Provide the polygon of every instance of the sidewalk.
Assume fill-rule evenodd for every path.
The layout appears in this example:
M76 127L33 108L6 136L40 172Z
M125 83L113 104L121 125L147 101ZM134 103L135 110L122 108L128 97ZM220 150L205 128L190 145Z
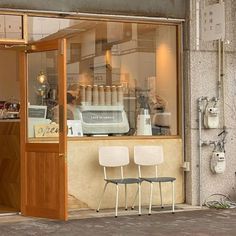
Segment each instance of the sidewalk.
M208 210L178 211L174 214L168 213L155 212L150 216L143 214L142 216L134 215L125 215L116 217L100 217L98 212L98 217L79 219L72 215L71 219L67 222L63 222L18 216L0 217L0 236L11 236L46 235L71 236L69 235L84 236L89 236L93 235L98 236L104 236L109 235L120 236L124 235L133 236L153 236L151 235L160 236L165 235L172 236L187 235L202 236L211 235L236 236L236 209L227 209L223 210L207 209Z

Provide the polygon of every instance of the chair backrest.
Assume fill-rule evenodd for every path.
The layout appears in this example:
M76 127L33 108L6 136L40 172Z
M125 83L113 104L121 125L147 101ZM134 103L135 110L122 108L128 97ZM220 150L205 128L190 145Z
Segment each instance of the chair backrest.
M155 177L158 177L157 165L162 163L164 161L163 152L163 147L161 146L143 146L139 145L141 146L134 146L134 161L138 166L139 177L142 177L141 170L141 166L155 166Z
M128 147L122 146L103 146L99 148L99 163L101 166L108 167L117 167L124 166L129 164L129 152Z
M149 166L152 165L156 165L160 164L164 161L163 154L163 147L161 146L145 146L139 145L141 146L134 146L134 162L139 165Z

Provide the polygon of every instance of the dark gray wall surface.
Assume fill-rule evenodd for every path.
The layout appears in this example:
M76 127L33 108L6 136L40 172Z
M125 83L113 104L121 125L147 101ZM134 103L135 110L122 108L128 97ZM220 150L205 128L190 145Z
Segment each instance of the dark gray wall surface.
M57 11L62 12L72 12L91 13L114 14L118 14L142 16L163 17L174 18L185 18L185 0L0 0L0 8L20 9L29 10Z

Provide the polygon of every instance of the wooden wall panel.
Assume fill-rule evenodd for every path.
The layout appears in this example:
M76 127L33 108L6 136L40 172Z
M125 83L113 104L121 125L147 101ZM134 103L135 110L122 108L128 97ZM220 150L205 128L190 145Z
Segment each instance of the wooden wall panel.
M3 206L16 211L20 211L20 148L19 131L20 127L19 126L19 122L0 121L0 211L2 206Z

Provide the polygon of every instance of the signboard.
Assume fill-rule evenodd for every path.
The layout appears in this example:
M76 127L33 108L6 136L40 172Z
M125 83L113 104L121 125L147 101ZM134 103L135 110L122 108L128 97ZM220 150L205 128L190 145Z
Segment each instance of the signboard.
M59 135L59 125L54 123L52 124L44 124L34 125L34 129L35 137L58 137ZM70 137L83 136L81 120L68 120L67 123L67 131L68 129L67 136Z
M67 136L70 137L83 136L82 127L81 121L79 120L67 120L67 124L68 130Z
M225 5L222 1L222 3L210 5L206 7L205 8L202 13L202 40L207 41L222 39L222 41L225 37Z
M59 125L57 124L41 124L37 125L34 125L35 138L36 137L58 137L59 135Z

